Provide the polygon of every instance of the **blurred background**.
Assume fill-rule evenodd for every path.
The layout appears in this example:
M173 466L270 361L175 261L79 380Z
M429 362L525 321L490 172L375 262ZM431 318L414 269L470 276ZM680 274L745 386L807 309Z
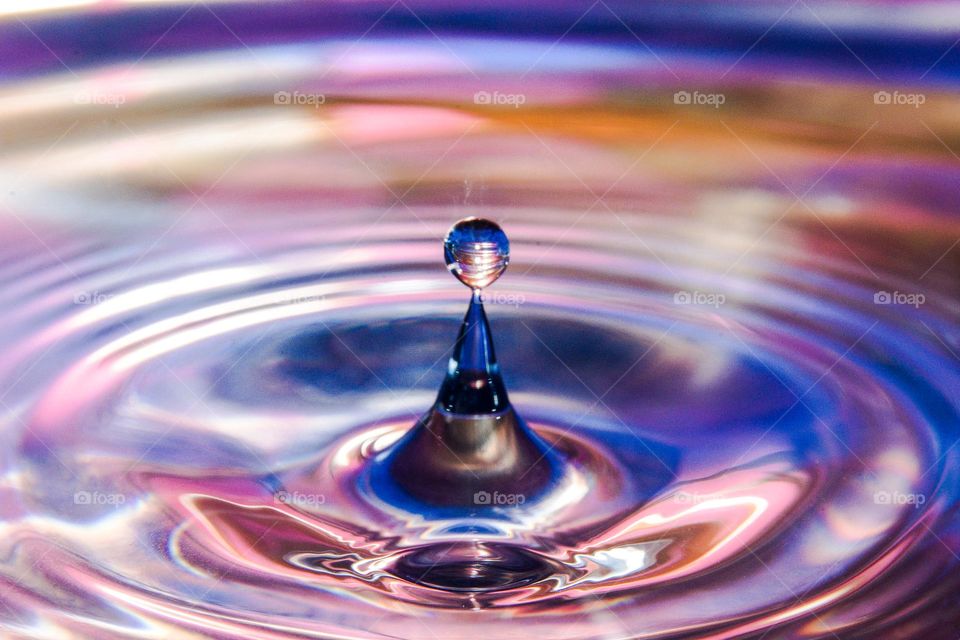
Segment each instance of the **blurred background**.
M471 638L482 632L504 637L595 638L955 638L958 620L957 448L960 377L960 4L922 1L646 2L603 0L552 3L381 1L2 0L0 11L0 433L3 469L0 485L0 630L9 638L216 637ZM470 214L494 218L511 237L512 267L489 293L487 305L511 397L528 420L577 433L587 428L640 451L663 452L670 483L654 516L636 503L613 538L584 524L559 557L591 575L562 594L534 589L504 602L442 605L403 582L379 581L376 519L344 487L324 489L324 513L342 529L273 529L256 519L280 477L323 464L352 469L343 440L372 427L408 425L432 402L465 302L465 291L443 268L439 241L453 222ZM333 549L307 569L295 553L318 546ZM712 498L686 500L699 481ZM673 519L668 533L643 529Z

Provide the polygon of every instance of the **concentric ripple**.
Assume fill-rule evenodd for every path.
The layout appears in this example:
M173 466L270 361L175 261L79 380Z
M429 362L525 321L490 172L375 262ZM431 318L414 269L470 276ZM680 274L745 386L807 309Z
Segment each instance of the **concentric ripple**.
M810 63L811 81L793 79L787 62L762 51L726 76L722 108L676 102L674 92L706 83L722 54L621 41L497 39L492 45L460 33L395 40L378 31L349 45L345 35L301 42L288 7L290 36L142 60L133 75L100 60L64 73L8 82L0 96L0 182L7 199L0 217L4 500L0 501L0 624L4 637L435 638L953 638L957 624L960 336L956 162L928 129L955 140L957 98L946 89L929 92L921 127L876 110L873 90ZM439 242L452 222L469 214L497 220L510 235L510 271L484 294L504 376L517 411L569 464L561 488L533 509L522 494L481 497L474 517L410 513L371 488L368 462L403 434L433 401L466 303L464 288L447 275ZM115 58L136 60L135 47L119 36ZM656 55L689 83L666 81ZM248 6L268 33L283 27ZM33 19L38 36L61 18Z

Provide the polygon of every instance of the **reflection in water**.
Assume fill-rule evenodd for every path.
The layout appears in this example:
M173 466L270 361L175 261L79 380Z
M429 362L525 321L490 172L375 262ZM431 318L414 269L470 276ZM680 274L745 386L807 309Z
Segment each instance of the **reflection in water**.
M0 509L0 627L9 637L442 638L919 637L954 640L957 583L958 263L955 54L946 55L957 12L938 4L883 5L880 10L816 3L753 5L544 6L534 27L498 3L481 12L436 4L241 4L79 3L73 15L36 4L0 8L0 132L3 457ZM510 272L484 293L510 400L540 438L572 464L542 501L503 488L468 514L444 504L424 513L378 478L370 462L396 442L434 401L463 311L464 289L444 272L437 245L453 221L471 215L490 217L510 231ZM84 40L94 29L111 36L97 47ZM925 98L897 105L893 92Z

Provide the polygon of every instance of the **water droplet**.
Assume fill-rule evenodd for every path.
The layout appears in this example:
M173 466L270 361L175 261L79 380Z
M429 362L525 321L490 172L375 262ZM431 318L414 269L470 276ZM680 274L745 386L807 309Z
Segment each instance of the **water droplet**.
M523 421L510 404L494 351L491 329L484 310L479 290L497 279L506 268L509 257L509 242L504 232L492 221L468 217L453 226L444 241L445 257L449 268L473 293L435 403L405 437L396 443L385 459L393 480L408 493L425 504L463 507L472 512L487 505L477 501L477 495L523 494L525 500L534 498L556 483L561 465L553 451Z
M470 217L459 221L449 230L444 241L444 255L448 269L463 283L472 289L482 289L497 280L509 264L509 240L499 225L489 220L474 217Z

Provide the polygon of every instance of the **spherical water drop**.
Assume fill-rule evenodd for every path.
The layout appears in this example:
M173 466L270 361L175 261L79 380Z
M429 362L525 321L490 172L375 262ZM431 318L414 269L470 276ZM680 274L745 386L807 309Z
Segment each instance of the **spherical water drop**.
M509 240L501 228L494 222L480 218L470 217L459 221L447 233L444 243L444 254L448 269L463 283L472 289L482 289L497 280L507 267L509 260Z

